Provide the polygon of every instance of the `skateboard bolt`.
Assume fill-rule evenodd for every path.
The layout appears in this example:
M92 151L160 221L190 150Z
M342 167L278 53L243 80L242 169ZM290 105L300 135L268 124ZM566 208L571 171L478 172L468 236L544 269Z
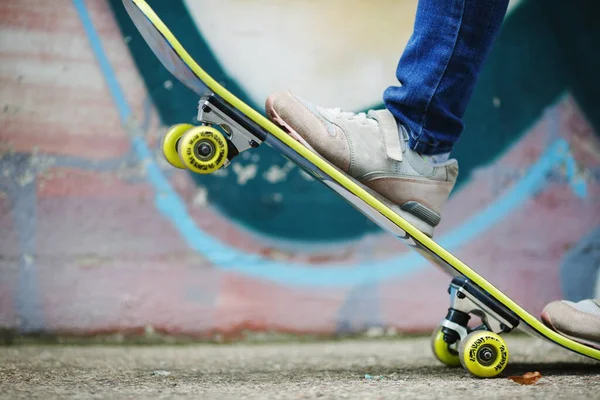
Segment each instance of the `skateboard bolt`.
M202 111L205 113L210 113L212 111L210 107L206 105L203 105L202 107Z
M207 157L211 152L211 146L208 145L204 143L199 145L198 151L201 156Z
M492 352L486 349L487 350L482 351L481 356L482 359L486 361L487 361L491 360L492 356Z
M477 360L483 365L488 366L492 364L495 358L497 353L494 349L489 347L489 345L484 345L477 353Z
M460 299L462 299L466 297L466 295L465 294L461 292L457 292L457 297Z
M249 144L252 148L257 148L259 145L256 141L252 140L251 141L250 139Z

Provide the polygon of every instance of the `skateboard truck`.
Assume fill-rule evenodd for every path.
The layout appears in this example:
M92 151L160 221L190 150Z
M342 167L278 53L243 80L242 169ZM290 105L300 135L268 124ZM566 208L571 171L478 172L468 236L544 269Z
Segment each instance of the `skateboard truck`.
M240 153L251 148L257 148L265 139L267 134L247 117L233 108L217 95L211 92L210 94L202 96L199 102L197 120L206 125L211 125L220 127L226 134L229 140L229 154L228 159L224 166L227 167L232 159Z
M447 292L450 294L450 307L446 316L441 324L444 341L451 346L461 340L464 340L469 333L478 330L484 330L496 333L507 333L514 329L519 323L518 317L511 311L493 299L473 283L464 277L456 277L452 281ZM475 315L481 319L482 324L473 329L469 329L467 325L471 315Z

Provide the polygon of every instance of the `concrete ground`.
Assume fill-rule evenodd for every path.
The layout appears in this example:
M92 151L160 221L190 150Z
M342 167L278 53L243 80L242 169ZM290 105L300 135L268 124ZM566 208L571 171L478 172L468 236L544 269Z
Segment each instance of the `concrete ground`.
M308 399L351 398L370 399L403 398L538 398L591 399L600 397L600 364L529 337L508 336L510 360L504 375L500 378L484 380L471 377L463 368L448 369L434 360L429 348L429 338L410 338L378 340L350 340L326 342L299 343L213 345L99 345L95 346L63 345L26 345L0 348L0 398L52 399L57 398L130 398L134 399L191 398L214 399L236 398L255 399ZM543 377L536 384L525 386L513 382L508 376L522 374L539 370Z

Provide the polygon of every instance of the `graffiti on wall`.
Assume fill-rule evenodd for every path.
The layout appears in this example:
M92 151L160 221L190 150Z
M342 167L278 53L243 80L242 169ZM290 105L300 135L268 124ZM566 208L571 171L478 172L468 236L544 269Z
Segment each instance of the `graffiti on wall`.
M74 13L50 26L36 25L26 7L18 8L23 18L8 27L13 37L36 42L39 47L1 47L7 93L12 98L3 115L0 197L0 230L9 233L0 239L0 325L22 331L93 332L162 330L171 333L200 333L248 328L309 332L348 332L381 325L405 331L431 330L445 311L447 277L371 223L344 202L266 146L244 155L227 169L207 177L174 170L160 156L159 139L168 124L193 121L197 99L162 68L129 21L119 1L95 2L76 0L68 3ZM466 118L467 129L454 154L461 163L461 180L449 203L436 239L534 313L555 297L586 298L597 292L600 179L600 142L562 77L565 71L534 68L555 56L546 36L536 36L536 1L513 7L476 90ZM272 20L296 6L298 16L315 13L312 2L290 4L223 2L173 2L169 3L150 2L194 57L239 97L261 109L261 99L270 91L298 85L315 101L358 109L381 106L377 89L391 83L397 55L408 38L415 1L390 2L363 21L380 21L389 36L396 32L399 40L371 47L371 57L356 61L355 42L344 39L351 22L339 22L339 33L325 49L297 43L311 33L291 20L282 36L269 39L283 47L299 45L297 52L277 65L258 44L281 26ZM228 7L236 12L234 31L216 22ZM46 44L73 37L70 51L56 47L49 55ZM322 52L343 60L332 69L331 60L314 57ZM320 18L330 21L337 8L333 1ZM51 20L58 21L55 8L40 8ZM253 31L245 17L266 21ZM373 36L360 38L370 44L378 38L375 30ZM368 74L379 77L373 82L363 78ZM393 15L403 15L399 28ZM516 61L506 63L507 51ZM236 48L236 36L245 38ZM252 62L240 63L243 54Z

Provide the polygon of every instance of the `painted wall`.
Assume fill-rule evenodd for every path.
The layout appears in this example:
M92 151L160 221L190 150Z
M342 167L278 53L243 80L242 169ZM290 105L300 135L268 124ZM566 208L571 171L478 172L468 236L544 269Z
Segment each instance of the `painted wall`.
M197 98L169 75L154 57L129 20L119 0L60 0L52 3L22 0L0 4L0 95L4 103L0 119L0 327L17 331L80 334L120 332L139 334L150 331L190 335L236 334L245 329L330 333L355 331L375 326L404 331L431 330L446 312L448 277L384 233L347 204L267 147L243 155L228 169L211 176L193 176L165 165L157 145L168 124L194 121ZM573 2L526 0L514 3L483 72L465 119L467 128L453 155L461 162L461 175L436 234L438 241L536 315L548 301L558 298L577 299L597 295L600 258L600 155L597 72L600 56L587 50L600 38L600 29L590 17L598 7L591 1ZM411 32L416 1L353 2L198 0L162 2L148 1L195 58L231 91L260 110L267 93L288 87L324 106L339 106L357 111L381 106L380 92L394 81L395 64Z

